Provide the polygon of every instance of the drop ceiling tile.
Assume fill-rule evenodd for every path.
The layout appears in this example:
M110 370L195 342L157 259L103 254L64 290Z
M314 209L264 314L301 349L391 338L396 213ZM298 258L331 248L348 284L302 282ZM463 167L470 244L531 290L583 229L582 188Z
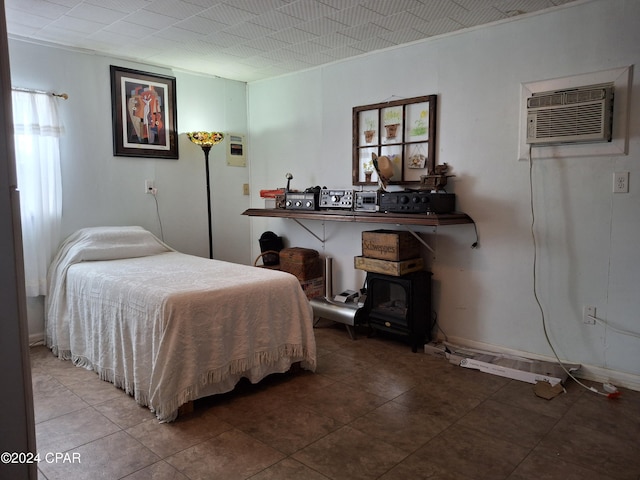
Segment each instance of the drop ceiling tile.
M347 26L344 24L328 18L319 18L317 19L302 23L296 26L297 29L305 31L313 34L318 36L327 35L335 32Z
M55 43L59 43L63 41L73 46L82 43L86 38L86 34L80 32L53 26L49 26L38 31L37 38L41 40L51 41Z
M255 16L248 21L251 23L256 24L273 30L277 30L291 27L301 23L301 19L286 14L276 10Z
M500 3L504 3L509 0L454 0L457 4L468 10L481 9L487 8Z
M141 25L158 30L165 28L175 23L176 19L174 18L148 11L141 11L129 15L122 20L124 20L130 23Z
M453 16L452 19L461 24L467 27L489 23L506 18L506 15L492 7L474 10Z
M217 32L208 35L201 40L203 41L219 47L224 48L246 41L246 39L238 36L227 33L227 32L221 31L222 32Z
M312 40L313 39L318 38L318 36L308 32L294 28L289 28L284 30L278 31L269 35L268 34L269 38L272 38L291 44L299 43Z
M28 12L29 14L53 20L58 18L68 12L69 8L51 3L34 0L7 0L5 3L5 8L9 8L21 11Z
M309 21L327 16L337 12L337 9L330 6L322 2L314 0L296 0L285 6L278 8L279 11L303 20Z
M13 24L7 26L8 33L10 37L16 36L28 38L35 38L39 29L39 28L31 26L22 25L15 23L11 23Z
M248 22L228 27L224 30L227 33L241 37L247 39L252 39L260 37L265 36L274 32L274 29L270 29L265 27Z
M345 9L329 16L331 19L350 26L360 25L361 24L371 22L375 22L384 17L380 14L367 9L360 5Z
M72 8L77 5L83 2L85 0L45 0L51 3L64 6L68 8Z
M207 35L228 27L226 24L202 17L198 16L193 16L177 23L173 26L193 32Z
M129 13L142 9L147 6L152 4L153 0L85 0L84 4L85 3L102 7L122 12Z
M286 5L291 2L284 0L225 0L224 3L229 4L257 15L264 13L272 9L275 9Z
M430 22L426 22L421 26L414 28L417 30L429 36L441 35L449 32L459 30L462 26L461 24L452 20L448 18L444 18L436 20Z
M115 35L111 32L105 30L101 30L93 33L87 37L88 41L99 42L105 45L110 45L114 47L132 47L137 44L137 38L124 35Z
M450 0L432 0L421 6L407 10L411 13L427 21L430 21L438 18L451 17L465 12L465 9L454 3Z
M343 35L359 41L368 38L374 37L388 31L382 27L379 26L372 23L364 24L340 30L337 32Z
M283 50L294 52L297 54L301 54L308 55L315 54L322 51L327 50L328 47L309 41L286 46Z
M23 27L31 27L37 29L39 29L51 23L51 19L12 8L6 8L5 15L6 13L7 27L11 32L12 25L19 25Z
M380 26L387 30L394 31L410 28L424 23L424 20L408 12L402 12L384 18L375 22L375 24Z
M158 30L151 28L136 24L134 24L124 20L122 20L111 24L104 28L105 31L110 32L114 34L125 35L131 37L140 39L153 34Z
M248 20L256 16L256 14L250 12L224 3L220 3L202 12L200 15L207 18L230 25L236 25Z
M49 25L51 27L73 31L85 34L90 34L99 30L100 30L106 26L101 23L84 19L64 16Z
M291 44L266 36L250 40L244 42L243 44L256 49L263 51L275 50L289 46Z
M548 0L510 0L505 2L501 2L496 7L504 13L509 14L509 12L519 12L527 13L546 8L550 6Z
M329 35L325 35L312 40L311 41L320 45L324 46L328 48L336 48L343 45L347 45L351 43L354 43L354 39L345 36L339 33L334 33Z
M348 58L348 57L357 56L365 52L358 49L351 46L344 46L328 50L324 52L330 56L337 59Z
M363 0L320 0L325 4L337 9L341 10L357 6Z
M235 45L224 49L222 53L236 57L243 58L247 58L251 57L256 56L263 53L263 51L240 44L241 45Z
M396 44L384 38L377 37L375 38L371 38L358 42L351 44L352 47L365 52L369 52L377 50L380 50L395 46Z
M149 11L178 19L184 19L202 12L206 8L181 0L155 0L142 10Z
M172 26L167 28L160 31L159 33L155 34L155 38L156 37L160 36L167 40L172 41L183 43L192 40L194 36L204 38L207 34L201 34L188 30L174 26Z
M312 65L320 65L333 62L337 59L336 58L321 52L311 54L305 57L306 62Z
M409 28L386 33L379 36L384 39L394 43L398 45L405 43L410 43L427 37L425 34L414 29Z
M128 14L122 12L84 3L75 7L68 12L66 16L95 22L103 24L110 24L123 18Z
M369 0L362 2L362 6L363 6L375 12L386 16L390 15L421 6L421 2L417 0L396 0L392 1L386 0Z

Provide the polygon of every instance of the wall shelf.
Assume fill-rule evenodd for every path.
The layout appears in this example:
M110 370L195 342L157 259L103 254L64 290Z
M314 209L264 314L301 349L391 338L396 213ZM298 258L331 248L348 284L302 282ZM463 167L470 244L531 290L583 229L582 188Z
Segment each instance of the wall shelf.
M369 212L335 211L331 210L313 211L278 209L255 208L244 211L242 215L257 217L270 217L346 222L388 224L429 226L438 226L475 223L468 215L458 212L447 214L421 214L413 213L409 214L393 213Z

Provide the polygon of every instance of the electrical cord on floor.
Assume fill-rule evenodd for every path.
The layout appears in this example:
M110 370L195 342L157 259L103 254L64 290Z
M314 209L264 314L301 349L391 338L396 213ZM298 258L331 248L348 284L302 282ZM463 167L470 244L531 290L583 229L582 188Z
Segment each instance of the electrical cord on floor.
M543 330L546 341L553 353L559 365L569 377L582 387L596 394L610 398L618 398L620 394L616 387L608 383L603 384L603 387L607 393L601 392L595 388L586 385L580 381L568 370L560 359L549 337L546 324L546 318L537 291L537 277L536 273L537 261L537 247L535 233L535 213L533 193L533 164L530 144L529 149L529 183L530 191L531 225L530 229L533 243L533 291L534 297L540 312Z

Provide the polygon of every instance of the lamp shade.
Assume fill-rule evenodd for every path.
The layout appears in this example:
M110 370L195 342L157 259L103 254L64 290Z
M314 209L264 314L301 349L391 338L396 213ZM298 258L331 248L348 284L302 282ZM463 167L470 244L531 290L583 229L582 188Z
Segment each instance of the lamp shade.
M210 147L221 142L224 138L223 133L217 132L205 132L202 131L198 132L190 132L186 134L190 140L193 143L203 147Z

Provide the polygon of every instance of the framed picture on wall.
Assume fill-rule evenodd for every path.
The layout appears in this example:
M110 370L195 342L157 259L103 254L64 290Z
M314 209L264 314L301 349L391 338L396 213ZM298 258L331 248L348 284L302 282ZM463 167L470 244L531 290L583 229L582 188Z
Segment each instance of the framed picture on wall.
M352 180L353 185L374 185L378 181L372 158L386 156L393 168L393 173L388 183L393 184L420 184L421 176L429 174L435 167L436 119L437 95L428 95L381 103L355 107L353 109L353 135Z
M173 159L178 159L176 96L176 81L174 77L150 73L119 67L110 65L111 78L112 115L113 131L113 152L115 156L149 157Z

